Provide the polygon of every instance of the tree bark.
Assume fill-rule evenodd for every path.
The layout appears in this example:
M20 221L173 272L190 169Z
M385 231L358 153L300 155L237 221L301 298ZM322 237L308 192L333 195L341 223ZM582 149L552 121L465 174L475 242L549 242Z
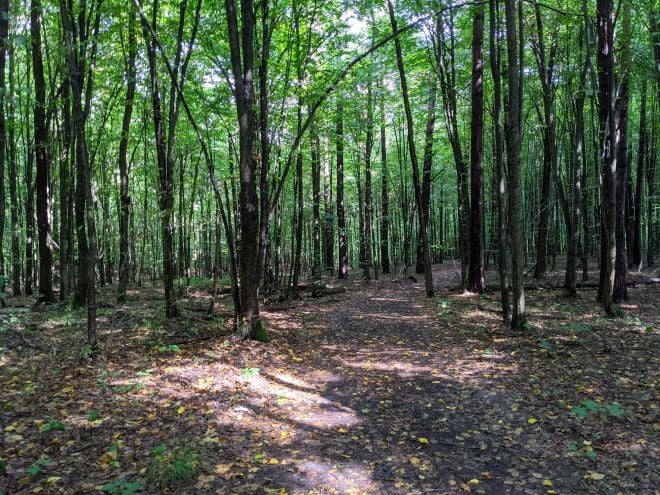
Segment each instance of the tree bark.
M41 21L42 9L40 0L31 0L31 27L32 59L34 79L35 102L34 107L34 145L36 164L37 225L39 244L39 287L40 299L45 302L50 302L54 301L52 281L52 229L49 214L49 160L48 139L46 121L46 88L41 43ZM4 210L4 194L2 194L0 209ZM2 186L3 178L0 170L0 186Z
M17 174L16 147L15 126L10 126L8 138L8 148L10 203L10 214L12 230L11 235L12 271L11 281L12 285L12 293L16 296L21 294L21 258L19 236L20 228ZM14 83L15 71L16 48L13 48L10 53L9 70L9 118L13 122L15 118L15 100L16 96Z
M526 325L526 309L523 277L524 267L523 230L521 204L520 164L521 158L520 117L520 83L518 41L516 22L516 13L515 0L505 0L505 8L508 66L508 97L506 117L506 142L508 166L509 206L509 225L511 241L512 263L512 287L513 305L511 324L512 328L520 330Z
M135 6L131 5L128 32L128 62L126 68L127 87L122 121L121 136L119 146L120 211L119 228L120 245L119 250L119 273L117 301L121 302L125 300L131 262L129 244L129 221L132 201L129 192L129 181L127 157L130 125L136 88L136 61L137 55L136 12Z
M471 200L470 223L470 259L467 289L472 292L482 294L485 289L484 256L484 171L483 148L484 104L484 91L483 87L484 71L484 31L485 5L475 7L473 26L472 57L471 110Z
M374 138L374 102L372 88L372 82L368 80L367 87L367 113L366 132L365 155L365 175L364 208L364 255L365 253L363 276L367 282L371 280L374 267L373 259L372 238L372 230L373 204L371 158Z
M313 257L312 274L314 278L320 278L322 271L321 234L321 220L320 216L321 208L321 198L320 183L321 171L320 148L320 140L316 126L312 126L311 133L311 159L312 173L313 225L312 233L313 241Z
M381 97L380 105L381 111L380 140L381 166L381 229L380 236L381 240L380 249L382 274L390 274L389 239L389 201L388 178L387 149L387 144L385 128L386 118L384 106L384 97Z
M342 95L340 94L337 98L336 144L336 157L337 179L336 191L337 203L338 252L338 260L339 262L337 275L338 279L344 279L348 277L348 250L346 234L345 205L344 207L344 162L343 139L343 108Z
M425 221L425 226L428 231L430 219L429 213L430 205L433 157L433 144L435 124L436 117L435 113L437 89L435 77L431 77L431 82L427 106L427 117L425 133L425 142L423 162L422 185L422 205ZM416 273L420 274L424 273L423 258L423 248L421 240L421 231L418 230L418 237L416 257Z
M616 244L616 184L617 164L616 141L616 102L614 36L615 14L612 0L597 0L598 81L599 97L599 126L602 155L601 156L602 177L601 192L601 264L599 284L599 299L606 314L610 316L618 315L619 311L613 300L613 292L615 272Z

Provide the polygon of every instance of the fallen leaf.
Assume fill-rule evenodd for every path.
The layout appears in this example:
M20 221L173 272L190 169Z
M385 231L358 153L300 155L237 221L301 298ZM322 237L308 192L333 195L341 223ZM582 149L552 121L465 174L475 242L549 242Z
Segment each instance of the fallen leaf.
M420 443L425 444L429 444L429 440L428 439L423 437L419 437L418 440Z
M532 417L533 418L529 418L527 421L528 424L532 425L538 422L538 420L537 419Z
M177 413L180 415L184 413L185 413L186 409L185 406L182 406L177 409Z

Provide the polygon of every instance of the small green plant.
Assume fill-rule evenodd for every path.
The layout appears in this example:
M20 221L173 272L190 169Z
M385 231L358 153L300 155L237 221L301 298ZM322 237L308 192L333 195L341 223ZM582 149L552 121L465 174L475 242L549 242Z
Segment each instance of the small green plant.
M175 354L180 352L181 350L179 346L175 344L172 344L168 345L160 345L158 348L158 352L162 354Z
M88 359L97 355L99 351L88 344L87 344L82 347L82 348L80 352L81 357Z
M169 449L165 444L160 444L152 449L153 457L152 461L147 470L147 480L149 484L158 488L165 488L191 479L197 470L198 464L198 459L196 455L190 448L184 447L176 447Z
M32 476L36 476L41 472L43 468L51 465L52 461L45 457L42 457L30 466L25 470L26 474Z
M616 402L609 404L601 404L590 399L582 401L581 405L573 407L570 411L579 419L583 419L590 415L596 415L603 421L610 417L614 417L618 418L624 416L627 412Z
M243 368L241 371L241 378L246 379L259 375L260 371L260 368Z
M144 485L138 481L129 482L125 480L120 479L112 482L103 486L102 491L109 494L115 495L132 495L140 491L144 490Z
M97 421L101 419L101 415L99 411L95 410L93 410L87 415L86 419L90 422L92 422Z
M39 426L40 431L45 432L56 430L65 430L65 425L61 422L53 418L48 418L46 422Z

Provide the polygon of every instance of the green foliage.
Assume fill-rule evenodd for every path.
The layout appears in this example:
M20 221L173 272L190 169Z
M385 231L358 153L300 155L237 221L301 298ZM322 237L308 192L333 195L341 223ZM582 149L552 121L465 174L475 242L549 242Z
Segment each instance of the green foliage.
M587 398L586 400L582 401L581 405L573 407L570 411L579 419L584 419L590 415L598 416L603 421L610 417L619 418L625 415L626 411L622 408L618 402L614 402L610 404L602 404Z
M44 456L30 466L25 470L26 474L31 476L35 476L39 474L42 470L42 468L52 465L54 463Z
M578 323L573 323L564 327L565 329L579 332L583 332L590 331L594 329L592 326Z
M101 419L101 415L99 411L95 410L93 410L87 415L86 419L90 422L92 422L97 421Z
M6 461L2 460L0 460L0 476L5 476L7 473L7 465Z
M175 344L172 344L168 345L160 345L158 348L158 352L162 354L175 354L180 352L181 350L179 346Z
M56 430L65 430L65 425L61 422L53 418L48 418L46 422L40 426L40 431L45 432Z
M149 485L162 489L167 488L185 481L191 479L196 472L198 467L198 459L195 453L189 447L178 447L168 448L165 444L160 444L152 450L154 456L147 470L147 481Z
M125 480L121 479L112 482L103 486L102 490L106 493L114 495L132 495L140 491L144 490L144 485L138 481L129 482Z
M241 371L241 378L246 379L259 375L260 371L260 368L243 368Z

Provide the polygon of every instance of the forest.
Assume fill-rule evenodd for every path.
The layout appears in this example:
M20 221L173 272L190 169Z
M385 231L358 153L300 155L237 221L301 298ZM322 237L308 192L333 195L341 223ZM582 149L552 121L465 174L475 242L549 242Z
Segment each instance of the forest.
M394 494L655 494L660 486L657 395L660 309L660 201L657 147L660 142L660 7L652 0L0 0L0 494Z

